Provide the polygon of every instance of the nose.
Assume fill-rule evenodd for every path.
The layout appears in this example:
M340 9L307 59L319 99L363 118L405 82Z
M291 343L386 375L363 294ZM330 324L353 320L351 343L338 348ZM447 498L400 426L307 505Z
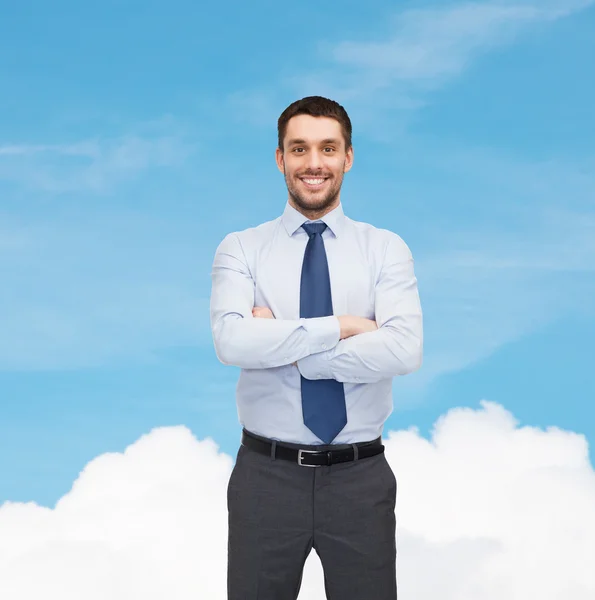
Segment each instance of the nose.
M314 149L308 153L308 158L307 163L309 168L313 170L319 169L323 166L323 161L322 154L318 150Z

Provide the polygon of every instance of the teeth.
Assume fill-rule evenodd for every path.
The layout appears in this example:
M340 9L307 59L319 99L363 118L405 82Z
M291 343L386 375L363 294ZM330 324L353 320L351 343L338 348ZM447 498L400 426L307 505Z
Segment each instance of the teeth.
M323 179L304 179L305 182L312 185L316 185L320 184L325 180Z

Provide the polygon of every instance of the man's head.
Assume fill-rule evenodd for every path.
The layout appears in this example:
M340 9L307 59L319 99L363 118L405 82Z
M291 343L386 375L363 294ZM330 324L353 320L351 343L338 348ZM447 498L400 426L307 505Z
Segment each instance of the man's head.
M344 108L334 101L318 96L304 98L293 103L284 110L278 121L278 147L276 151L276 159L279 170L284 173L289 195L289 203L309 218L319 218L337 206L340 200L340 192L344 173L351 168L353 160L353 150L351 142L352 129L350 120Z

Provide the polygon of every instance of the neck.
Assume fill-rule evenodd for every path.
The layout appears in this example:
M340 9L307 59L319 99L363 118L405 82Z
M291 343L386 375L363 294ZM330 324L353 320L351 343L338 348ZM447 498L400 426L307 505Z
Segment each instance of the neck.
M327 214L339 206L340 202L339 198L331 205L323 209L318 210L316 209L304 209L294 203L290 195L288 199L290 205L296 210L309 220L313 220L312 221L320 219Z

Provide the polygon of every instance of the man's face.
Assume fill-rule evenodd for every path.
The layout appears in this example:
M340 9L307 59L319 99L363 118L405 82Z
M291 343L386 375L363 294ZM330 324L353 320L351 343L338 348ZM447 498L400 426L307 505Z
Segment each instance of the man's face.
M339 204L340 192L344 174L352 167L353 151L351 147L347 152L340 123L336 119L325 117L313 117L309 115L297 115L288 121L284 142L284 153L277 148L276 157L278 168L284 173L290 202L303 213L324 214Z

